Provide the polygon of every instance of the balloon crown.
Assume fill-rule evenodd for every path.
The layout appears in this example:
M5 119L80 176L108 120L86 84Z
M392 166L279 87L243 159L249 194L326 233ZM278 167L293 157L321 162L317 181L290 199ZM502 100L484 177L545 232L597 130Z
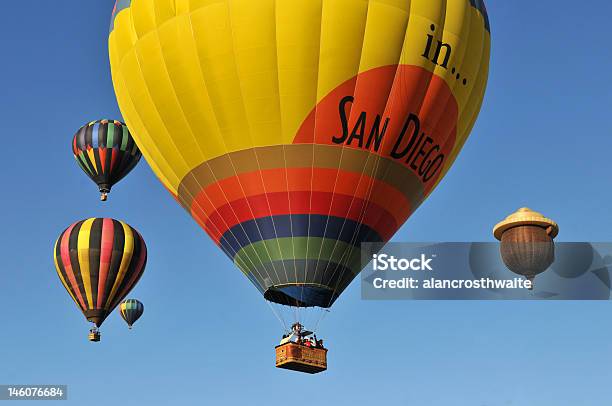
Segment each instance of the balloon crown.
M493 232L495 238L501 241L502 234L509 229L517 226L526 225L532 225L541 226L546 228L551 227L550 237L554 238L558 235L559 227L557 223L542 214L525 207L519 209L515 212L508 216L494 227Z

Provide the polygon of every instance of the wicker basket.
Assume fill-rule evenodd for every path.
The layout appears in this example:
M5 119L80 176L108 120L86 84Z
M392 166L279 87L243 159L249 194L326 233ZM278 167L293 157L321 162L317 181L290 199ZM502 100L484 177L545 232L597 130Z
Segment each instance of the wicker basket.
M290 342L276 347L276 367L286 369L313 374L325 371L327 368L327 349L310 347L292 342Z

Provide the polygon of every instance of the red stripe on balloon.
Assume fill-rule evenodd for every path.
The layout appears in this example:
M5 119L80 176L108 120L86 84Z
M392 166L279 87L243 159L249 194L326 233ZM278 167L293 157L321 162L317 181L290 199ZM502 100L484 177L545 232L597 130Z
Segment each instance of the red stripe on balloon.
M100 260L100 271L98 283L97 304L97 308L103 308L106 301L105 292L106 294L106 284L111 261L114 238L114 224L112 220L104 217L102 227Z
M323 168L279 168L275 169L250 172L227 178L206 187L195 196L192 205L192 212L197 210L198 216L209 216L223 206L229 202L236 201L254 196L278 193L284 193L287 199L287 192L305 192L309 191L351 196L363 200L368 200L390 213L398 224L402 224L412 211L411 205L404 194L390 185L360 173L355 173L337 169ZM250 206L253 218L272 216L272 211L267 204Z
M110 171L112 173L115 167L118 152L117 148L112 148L111 158L111 162Z
M348 219L362 223L368 226L378 233L384 240L388 240L398 230L398 224L391 214L373 202L347 195L334 194L327 192L292 191L292 192L263 194L233 201L222 206L209 216L196 206L192 211L192 215L204 229L208 231L214 241L218 243L224 233L232 227L243 222L262 217L282 215L300 214L327 215ZM267 208L261 212L254 214L253 208Z

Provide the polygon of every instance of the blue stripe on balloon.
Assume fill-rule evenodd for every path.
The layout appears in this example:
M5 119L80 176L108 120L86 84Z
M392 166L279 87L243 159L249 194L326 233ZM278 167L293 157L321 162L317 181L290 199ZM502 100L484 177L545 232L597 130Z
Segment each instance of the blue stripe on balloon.
M99 131L100 125L101 124L97 123L93 125L92 134L92 147L94 148L98 148L99 144Z
M330 307L339 295L361 269L352 269L344 264L318 259L290 259L274 261L268 261L264 259L245 265L244 271L249 279L264 296L268 300L278 299L282 301L279 293L293 299L302 306L311 306Z
M337 298L340 292L315 286L283 286L275 289L309 307L315 306L324 308L328 308Z
M382 239L378 233L367 225L348 219L332 216L300 214L301 215L283 215L254 219L235 225L222 235L219 245L226 254L232 258L244 247L259 241L279 238L296 237L319 237L342 241L358 247L363 242L382 242Z

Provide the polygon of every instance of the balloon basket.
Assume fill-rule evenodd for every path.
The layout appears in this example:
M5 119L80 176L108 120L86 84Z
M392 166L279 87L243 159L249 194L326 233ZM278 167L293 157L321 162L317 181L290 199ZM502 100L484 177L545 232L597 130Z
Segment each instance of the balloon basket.
M105 192L101 193L100 198L100 200L104 202L105 200L106 202L108 197L107 193L103 193Z
M88 337L89 341L94 342L99 342L101 337L101 335L99 331L93 331L89 333Z
M530 288L528 288L528 290L533 291L535 286L535 276L529 276L525 278L532 283L531 284Z
M305 373L314 374L322 372L327 369L327 349L310 347L292 342L290 342L276 347L276 367Z

